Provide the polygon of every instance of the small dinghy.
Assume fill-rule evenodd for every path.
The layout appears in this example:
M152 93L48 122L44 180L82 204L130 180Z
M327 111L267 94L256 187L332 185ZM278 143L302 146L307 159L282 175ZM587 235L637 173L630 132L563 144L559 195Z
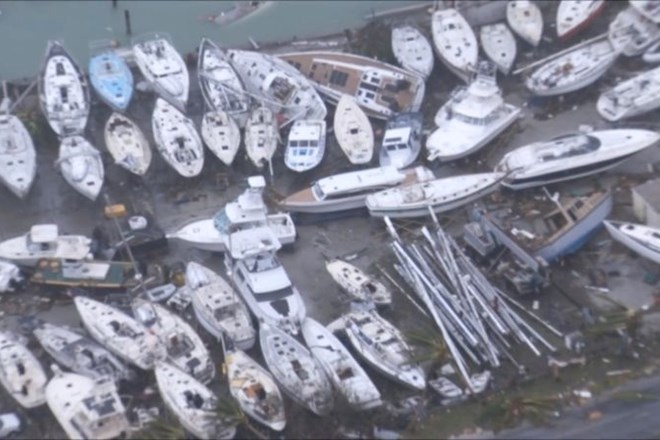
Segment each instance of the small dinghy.
M225 112L243 128L249 114L250 98L245 91L244 83L227 58L225 54L217 45L207 38L203 38L199 46L198 61L198 76L201 91L207 106L213 111L220 112Z
M465 205L472 202L497 189L505 174L499 173L480 173L441 178L436 180L382 191L368 196L366 204L371 216L386 216L394 218L417 217L429 215L429 206L436 213L445 212Z
M308 349L291 336L278 328L261 322L259 326L260 345L265 361L276 380L287 394L295 401L318 415L323 416L329 414L334 404L332 387L322 368L318 364Z
M599 114L604 118L610 121L617 121L649 112L660 107L660 67L658 67L619 83L613 88L602 93L599 98L596 105Z
M423 117L421 113L417 112L415 113L399 113L387 122L379 157L379 162L380 166L387 166L392 165L399 169L407 167L413 163L417 158L421 150Z
M152 118L152 129L157 148L167 163L183 177L195 177L201 173L204 163L204 152L202 142L194 126L193 122L176 108L163 99L157 98Z
M152 154L150 146L144 134L137 124L127 117L118 113L113 113L106 123L104 132L106 147L115 161L115 163L128 171L140 176L144 175L149 167L152 159Z
M277 126L277 122L271 110L266 107L262 106L254 109L250 115L246 124L245 131L245 143L247 154L250 159L258 168L262 168L265 163L271 163L272 159L277 147L279 135Z
M204 142L214 155L220 159L227 166L231 165L238 151L240 145L241 137L239 126L233 118L226 112L221 110L207 112L203 118L201 126L201 136Z
M592 84L604 75L607 70L613 65L619 54L608 40L600 40L574 50L548 62L532 73L525 82L528 89L537 96L554 96L576 91Z
M370 162L373 156L374 144L374 136L373 129L369 120L356 101L353 97L347 95L343 95L337 104L334 116L334 134L340 147L352 164L364 164Z
M116 385L110 378L106 377L93 379L83 375L62 372L56 365L51 365L54 375L44 390L49 408L67 435L69 439L105 439L122 438L129 435L130 429L125 408L118 394Z
M323 120L296 120L291 128L285 152L285 165L290 169L297 172L304 172L310 170L320 164L324 156L326 145L326 122Z
M643 61L647 63L654 64L660 62L660 40L648 47L642 56Z
M142 369L146 370L154 368L157 361L164 360L167 356L166 348L154 334L149 331L140 323L126 314L106 304L81 296L76 296L74 300L78 313L85 328L94 339L120 358L137 366Z
M201 264L192 261L187 264L186 271L186 284L189 289L196 318L205 329L218 340L222 339L223 333L232 340L237 347L244 350L252 348L256 339L256 331L252 323L247 307L231 286L219 275Z
M58 326L48 323L43 323L33 331L36 338L47 353L59 364L74 372L93 379L108 376L114 381L133 379L133 375L125 364L96 342L80 333L66 327Z
M353 265L341 260L337 259L332 261L326 262L326 268L332 277L353 300L363 302L372 302L377 305L390 305L392 300L392 296L390 291L383 284Z
M168 361L181 370L189 374L202 383L209 383L215 375L215 368L209 352L199 336L185 320L165 307L158 304L137 297L131 304L134 316L139 322L158 337L166 349Z
M392 29L391 38L392 51L397 61L403 68L420 75L424 78L428 78L434 66L434 57L432 48L430 42L422 33L419 29L411 26L400 26Z
M8 114L2 114L0 117L0 181L13 193L21 199L25 197L29 191L36 175L36 154L32 138L22 122L18 117Z
M610 24L608 32L608 38L614 48L625 56L630 57L636 56L644 53L646 49L660 38L660 27L655 23L644 16L634 7L628 7L619 13L616 17Z
M169 283L149 289L144 292L145 297L149 300L155 302L161 302L166 300L177 292L177 288L173 283Z
M224 355L224 362L230 392L232 396L238 403L242 411L261 424L275 431L281 431L285 429L286 423L284 404L281 393L271 374L244 352L236 348L228 338L222 337L222 344Z
M19 342L17 335L6 331L0 331L0 382L10 396L24 408L34 408L46 403L45 390L47 379L45 372L38 360L26 346Z
M539 7L529 0L514 0L508 2L506 14L508 24L514 32L526 42L535 47L540 43L543 31L543 17Z
M452 400L457 400L466 397L462 389L458 386L452 381L445 377L441 376L437 378L428 381L429 386L440 395L443 399Z
M100 152L84 138L80 136L73 136L62 139L59 151L59 155L56 163L59 167L63 177L76 191L93 201L98 197L104 182L104 168Z
M475 34L466 20L456 9L449 8L447 9L438 10L433 13L431 26L432 30L434 45L440 59L449 69L463 80L468 81L472 72L476 67L478 59L478 46Z
M411 350L400 331L374 311L354 310L344 316L345 331L351 344L360 356L375 369L401 384L420 391L426 388L426 377L422 368L411 362Z
M561 0L557 10L556 25L557 35L560 41L566 41L588 26L603 10L606 4L605 0Z
M368 410L381 406L382 402L380 393L365 371L344 346L327 328L307 316L302 325L302 333L306 343L315 358L324 369L328 377L335 387L347 401L351 407L357 410Z
M43 66L38 80L39 96L42 111L53 131L60 137L80 134L84 131L90 111L90 104L89 89L82 71L60 42L49 41Z
M92 56L89 61L88 71L89 71L90 82L96 92L103 101L115 111L121 112L126 110L132 98L134 83L132 73L125 60L110 47L106 46L107 41L100 41L91 44L94 46Z
M40 258L54 258L72 260L80 260L86 258L90 255L91 239L81 235L60 235L58 226L54 224L45 224L43 225L33 225L26 234L0 242L0 258L12 261L20 265L29 266L35 266Z
M609 220L605 220L603 223L611 236L617 241L621 243L638 254L660 265L660 230L649 226Z
M498 24L486 25L480 28L480 39L483 50L487 56L498 68L503 74L508 75L514 63L517 53L517 44L514 36L505 23L496 23Z
M236 433L236 426L231 421L219 419L216 409L218 401L216 396L209 388L192 376L167 363L159 362L155 369L156 382L163 401L170 412L174 414L183 427L197 438L205 440L212 439L233 439Z

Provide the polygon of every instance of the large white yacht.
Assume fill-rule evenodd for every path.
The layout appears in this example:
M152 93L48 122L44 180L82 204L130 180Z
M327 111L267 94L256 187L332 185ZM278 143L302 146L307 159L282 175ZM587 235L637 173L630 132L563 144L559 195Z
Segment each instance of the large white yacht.
M90 257L91 239L81 235L60 235L58 226L54 224L33 225L28 233L0 242L0 257L24 266L35 266L40 258L56 258L72 260L79 260Z

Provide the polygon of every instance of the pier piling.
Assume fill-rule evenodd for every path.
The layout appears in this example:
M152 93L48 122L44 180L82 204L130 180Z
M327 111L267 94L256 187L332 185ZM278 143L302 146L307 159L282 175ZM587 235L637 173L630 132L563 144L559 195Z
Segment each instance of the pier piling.
M126 33L127 35L131 35L132 34L130 16L130 11L127 9L125 9L124 12L125 21Z
M117 7L117 0L112 0L112 5L113 9L116 9Z

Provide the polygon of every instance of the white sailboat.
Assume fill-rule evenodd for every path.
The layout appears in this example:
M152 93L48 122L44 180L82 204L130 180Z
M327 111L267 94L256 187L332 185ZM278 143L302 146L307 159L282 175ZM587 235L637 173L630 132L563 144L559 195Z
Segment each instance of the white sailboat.
M8 114L2 114L0 117L0 181L13 193L21 199L25 197L29 191L36 175L36 154L32 138L22 122L18 117Z
M185 109L189 93L189 74L184 60L174 47L169 36L163 33L149 33L141 36L133 40L133 52L136 64L147 81L151 83L156 93L174 105L183 112Z
M35 266L40 258L52 258L72 260L80 260L90 256L91 239L81 235L60 235L58 226L54 224L33 225L29 232L17 237L11 238L0 243L0 257L24 266Z
M118 394L115 383L108 377L94 379L78 374L62 372L57 366L53 365L54 376L49 382L45 390L48 406L69 439L112 439L128 435L130 430L129 423L125 413L125 408Z
M507 7L507 21L512 30L526 42L533 46L538 46L542 37L543 29L543 17L539 7L534 3L528 0L513 0L508 2Z
M141 324L126 314L104 303L81 296L75 296L74 301L78 313L85 328L94 339L120 358L145 370L154 368L157 361L164 360L167 356L166 348L158 338Z
M10 332L0 330L0 383L11 397L24 408L34 408L46 403L45 389L47 378L42 366L32 352L18 340L18 336Z
M510 126L518 119L521 109L511 104L504 102L501 91L496 82L494 65L487 62L480 62L475 78L468 87L460 87L454 90L448 102L439 109L435 117L435 122L438 128L426 139L426 146L428 153L428 160L450 161L465 157L479 150Z
M276 380L282 388L294 401L320 416L327 415L332 410L334 403L331 384L325 374L308 349L291 336L279 329L260 322L259 327L260 345L266 364Z
M468 23L458 10L451 8L434 11L432 18L431 26L435 48L441 60L449 69L463 80L468 81L472 72L476 67L478 59L478 46L475 34Z
M241 136L239 127L235 120L226 112L221 110L219 111L209 111L204 115L201 126L201 136L204 142L207 146L225 165L230 166L235 158L240 146Z
M392 301L392 294L382 283L355 266L339 259L326 262L326 268L332 277L340 286L353 300L363 302L372 302L377 305L390 305Z
M230 421L221 419L216 413L217 397L210 389L196 378L173 366L163 362L159 362L155 369L156 382L161 396L168 410L174 414L183 427L197 438L205 440L214 439L233 439L236 433L236 425Z
M319 165L323 158L325 152L326 142L326 122L323 120L297 120L293 125L290 130L286 148L284 161L286 166L290 169L297 172L303 172L308 171Z
M603 223L610 234L613 238L638 254L660 265L660 230L644 225L608 220L603 221Z
M101 190L104 180L104 168L100 152L84 138L80 136L70 136L62 139L59 151L59 155L56 163L59 167L63 177L76 191L93 201L97 198Z
M517 44L514 36L505 23L497 23L495 24L482 26L480 30L480 39L483 50L487 56L498 68L503 74L508 75L512 68L517 54Z
M302 325L302 333L306 343L312 354L325 371L328 377L340 394L344 397L351 407L357 410L369 410L382 405L381 394L364 370L339 340L325 326L307 316Z
M561 0L557 9L556 26L557 35L560 40L565 41L571 38L591 23L602 11L606 4L605 0Z
M374 138L373 129L366 115L362 110L355 99L347 95L343 95L337 104L334 116L334 132L337 142L352 164L364 164L370 162L373 156L374 144Z
M272 111L266 107L261 106L254 109L250 115L246 124L245 131L245 143L247 155L257 168L262 168L266 162L270 164L278 144L279 136L277 122Z
M405 69L416 73L420 75L424 78L428 78L434 66L434 57L432 48L430 42L422 33L419 29L406 25L392 28L391 39L392 51L399 64Z
M233 288L219 275L203 265L192 261L187 264L186 271L186 285L190 290L191 301L196 318L205 329L218 340L222 339L223 332L239 349L246 350L251 349L256 340L256 332L247 308Z
M137 124L126 116L115 112L110 116L105 125L105 129L104 134L106 147L115 161L115 163L128 171L140 176L144 175L149 167L152 159L152 152L149 143L144 134Z
M183 177L195 177L201 173L204 163L204 151L202 142L192 121L176 108L163 99L157 98L152 117L152 129L155 142L158 150L169 165Z
M587 45L582 45L576 49L550 61L540 67L529 76L525 82L526 87L534 94L538 96L551 96L560 95L581 89L592 84L605 74L608 69L614 64L619 54L608 40L599 40Z
M646 49L660 38L660 27L655 23L644 16L635 7L628 7L619 13L615 19L610 24L608 32L608 38L614 48L625 56L632 57L642 54Z
M436 180L382 191L368 196L366 204L371 216L386 216L394 218L416 217L429 215L429 208L438 213L449 211L470 203L497 189L505 174L499 173L479 173L440 178Z
M601 94L597 102L596 107L600 115L604 118L610 121L617 121L649 112L660 107L660 67L644 72L625 81L619 83L613 88L606 91Z
M208 350L199 336L185 320L165 307L147 300L136 297L131 304L134 316L145 328L154 333L166 348L168 361L180 370L189 374L202 383L209 383L215 375L215 367Z

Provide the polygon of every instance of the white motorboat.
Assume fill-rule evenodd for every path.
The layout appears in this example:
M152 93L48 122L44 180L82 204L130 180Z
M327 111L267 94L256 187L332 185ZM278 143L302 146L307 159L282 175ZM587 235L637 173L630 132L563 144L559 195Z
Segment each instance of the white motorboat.
M184 111L188 100L189 90L189 74L184 60L174 47L169 36L163 33L149 33L141 36L133 40L133 52L136 64L144 77L152 86L156 93L177 107L180 111Z
M508 2L506 15L508 24L514 32L526 42L533 46L538 46L542 37L543 29L543 17L539 7L534 3L528 0L513 0Z
M451 8L437 10L433 13L431 26L435 48L438 55L441 60L449 69L463 80L467 82L471 76L472 71L476 68L478 57L478 46L476 36L468 23L458 10Z
M614 48L624 55L630 57L642 54L646 49L660 38L660 27L640 13L636 8L628 7L619 13L615 19L610 24L608 34L608 38Z
M53 365L54 376L49 382L45 390L48 406L69 439L110 439L127 436L130 430L125 408L118 394L116 385L108 376L94 379L78 374L62 372L57 366Z
M603 10L606 4L605 0L561 0L557 9L556 24L557 37L562 41L566 41L588 26Z
M660 265L660 230L645 225L628 223L609 220L605 220L603 223L610 234L613 238L638 254Z
M326 262L326 268L332 277L340 286L353 300L363 302L372 302L377 305L390 305L392 301L392 295L385 285L355 266L339 259Z
M152 117L152 129L155 142L158 150L169 165L183 177L195 177L201 173L204 163L204 151L202 142L192 120L188 118L176 108L163 99L157 98Z
M417 158L421 150L423 115L419 113L399 113L387 122L379 156L379 162L380 166L387 166L392 165L399 169L407 167L413 163Z
M189 374L202 383L209 383L215 375L215 367L208 350L199 336L185 320L162 305L140 298L135 298L131 304L134 316L143 326L157 336L166 349L168 361L180 370Z
M581 89L592 84L602 77L605 73L615 62L619 54L608 40L600 40L580 47L546 63L533 72L525 81L526 87L534 94L538 96L551 96L560 95Z
M660 39L658 41L651 45L647 48L641 58L646 62L652 64L660 62Z
M35 266L40 258L54 258L72 260L80 260L90 257L91 239L81 235L60 235L58 226L54 224L33 225L28 233L0 242L0 257L24 266Z
M297 172L304 172L310 170L320 164L324 156L326 144L326 122L323 120L297 120L291 128L285 152L285 165L290 169Z
M403 68L420 75L424 78L428 78L434 66L434 59L433 50L429 41L420 30L412 26L406 25L392 28L391 39L392 50L397 61Z
M646 18L656 23L660 23L660 3L655 0L629 0L630 6L638 11L642 15Z
M241 409L250 417L258 422L275 431L282 431L286 425L284 403L280 391L271 374L243 351L235 347L230 340L223 338L222 343L224 355L224 361L230 394L238 403Z
M304 213L318 214L350 210L364 208L367 195L380 190L430 180L435 178L431 171L425 167L421 166L405 170L398 170L392 166L387 166L344 173L322 178L309 187L293 194L280 201L279 205L286 210Z
M277 122L273 113L269 108L262 106L254 109L250 115L246 124L245 131L245 143L247 155L257 168L262 168L266 163L270 164L277 147L279 139L278 127Z
M334 132L337 142L352 164L364 164L370 162L373 156L374 144L374 136L373 129L366 115L362 110L355 99L347 95L343 95L339 100L336 106L333 123Z
M652 111L660 107L660 67L658 67L619 83L613 88L602 93L597 102L596 107L600 115L604 118L610 121L617 121L635 116Z
M36 338L47 353L57 362L71 371L94 379L106 376L110 377L115 382L132 379L133 375L126 365L107 350L91 339L69 328L48 323L43 323L33 331Z
M233 439L236 432L236 425L230 421L221 419L217 414L216 408L218 400L215 394L205 385L195 377L173 366L163 362L159 362L155 369L156 382L161 396L168 410L174 414L183 427L197 438L206 440L211 439Z
M22 276L19 267L13 263L6 261L0 260L0 293L11 292L15 291L18 284L25 279Z
M219 111L209 111L204 115L201 126L201 136L204 142L207 146L225 165L230 166L235 158L240 146L241 136L239 127L235 120L226 112L221 110Z
M199 46L198 61L198 76L201 91L207 106L214 112L225 112L242 127L246 124L250 106L250 97L246 94L244 83L227 58L225 54L217 45L207 38L203 38Z
M167 356L166 348L157 337L136 320L115 308L100 302L83 296L75 296L74 301L84 327L94 339L120 358L145 370L154 368L157 361L164 360Z
M411 350L400 331L374 311L364 311L356 310L344 315L345 330L350 343L361 357L369 364L378 371L401 384L420 391L426 388L426 376L422 368L411 362Z
M34 408L46 403L45 389L47 378L43 368L37 359L27 347L20 342L16 334L5 331L0 331L0 383L11 397L24 408Z
M497 166L495 171L507 173L502 185L515 189L521 189L578 178L602 172L617 165L642 150L660 142L660 134L654 131L638 129L618 129L591 131L585 128L585 132L564 134L546 141L541 141L520 147L506 154Z
M332 386L325 373L308 349L291 336L278 328L270 326L262 322L259 325L259 334L261 350L266 364L276 380L282 388L294 401L318 415L324 416L329 414L334 405Z
M284 61L274 56L260 52L236 50L227 50L227 57L243 80L248 91L259 98L274 114L280 115L283 119L282 123L290 120L307 119L324 120L327 114L327 108L311 81L292 66Z
M104 134L106 147L115 161L115 163L128 171L140 176L144 175L149 167L152 159L152 152L148 141L144 134L137 124L126 116L115 112L109 118L106 123Z
M387 216L393 218L416 217L429 215L429 208L438 213L449 211L470 203L496 190L505 174L499 173L479 173L440 178L436 180L382 191L368 196L365 204L372 216Z
M104 182L104 168L100 152L84 138L80 136L70 136L62 139L59 151L59 155L56 163L60 170L65 180L78 192L93 201L98 197Z
M75 61L59 42L49 40L44 61L38 81L40 105L43 113L52 129L59 137L80 134L84 131L90 111L90 103L89 88L82 71Z
M467 87L460 87L454 90L448 102L441 107L435 117L435 122L438 128L426 139L426 147L428 151L428 160L450 161L465 157L477 151L486 145L515 122L518 118L521 111L519 107L504 102L501 91L496 82L494 65L487 62L479 62L477 74L471 84Z
M302 333L306 343L312 354L325 371L337 391L344 397L351 407L357 410L369 410L382 405L381 394L364 370L339 340L325 326L307 316L302 325Z
M36 154L32 138L22 122L18 117L8 114L2 114L0 117L0 181L13 193L21 199L25 197L29 191L36 175Z
M256 340L256 332L247 308L241 299L231 286L219 275L201 264L192 261L187 264L186 271L186 284L190 291L191 301L196 318L205 329L219 341L222 339L223 332L239 349L246 350L251 349Z
M505 23L497 23L495 24L482 26L480 30L480 39L483 50L488 58L492 61L503 74L508 75L512 68L517 54L517 45L515 37Z
M385 63L373 58L338 51L307 51L295 53L278 54L279 58L291 64L305 76L314 82L315 86L325 99L332 104L338 103L342 97L347 95L353 98L369 117L387 119L397 113L410 111L414 112L419 110L424 96L425 88L425 81L419 74Z

